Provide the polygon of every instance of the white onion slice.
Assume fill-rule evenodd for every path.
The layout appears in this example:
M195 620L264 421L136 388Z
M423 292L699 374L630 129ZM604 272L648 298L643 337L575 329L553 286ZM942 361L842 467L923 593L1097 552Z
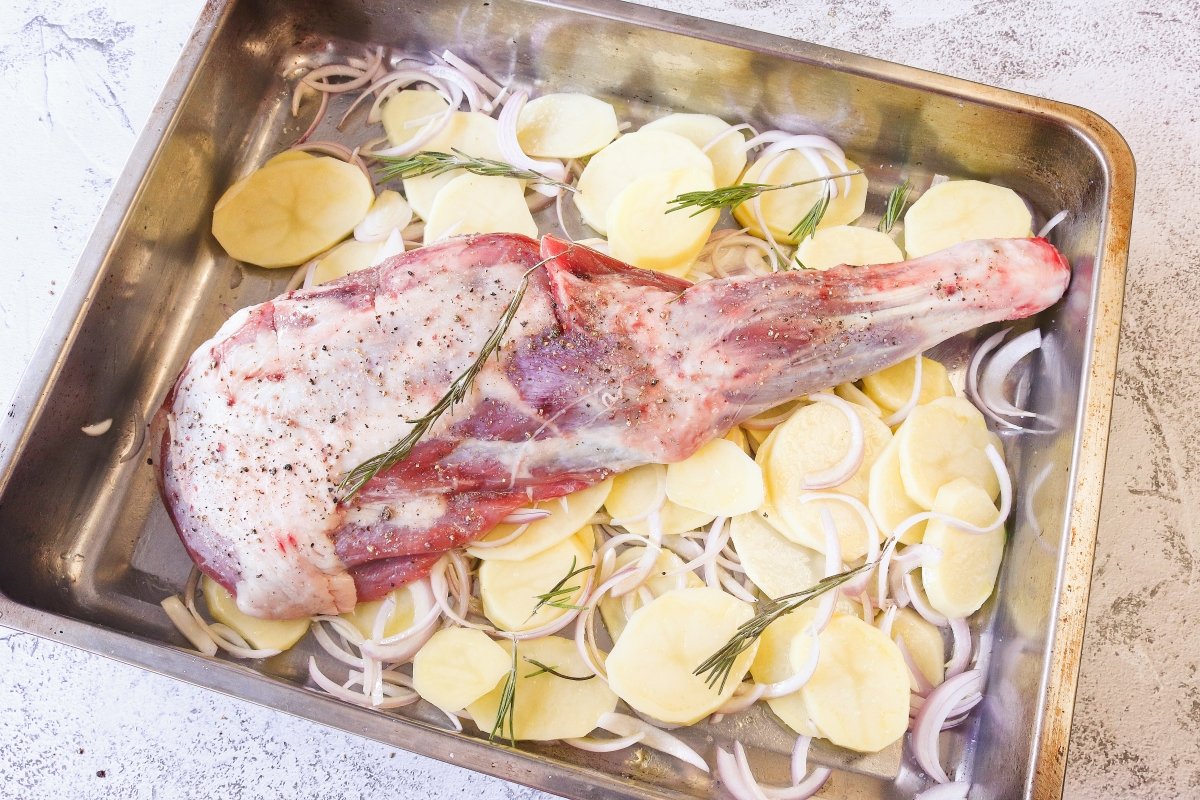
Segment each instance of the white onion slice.
M708 765L698 753L678 738L641 719L609 711L600 717L597 727L619 736L631 736L639 733L643 735L642 744L680 760L706 772L710 771Z
M376 198L366 216L354 228L353 235L356 240L362 242L374 242L386 240L393 230L406 228L412 220L413 212L411 207L401 194L391 190L384 190Z
M498 125L498 144L505 161L520 168L538 172L554 180L562 182L568 178L567 168L562 162L551 160L537 160L530 157L523 151L518 140L517 129L519 116L528 99L528 94L522 90L511 94L505 103L497 119ZM535 191L548 196L560 194L561 187L547 184L538 184L530 187Z
M111 429L113 422L112 418L107 418L101 421L81 427L81 431L86 435L92 437L98 437L106 433Z
M828 403L844 413L850 428L850 441L846 454L830 468L806 475L802 484L802 488L811 490L829 488L842 484L854 474L862 464L865 454L865 434L862 422L852 404L835 395L823 393L809 394L809 400Z
M612 597L620 597L636 589L644 583L652 571L660 553L663 534L660 514L658 510L654 510L647 519L650 532L644 551L637 563L637 567L632 574L612 591Z
M950 780L940 763L938 743L942 727L953 709L965 698L982 691L983 675L979 670L972 670L948 679L933 690L923 702L912 726L912 749L919 766L937 783L946 783Z
M924 619L931 624L940 628L947 627L949 623L948 619L930 605L923 591L915 583L911 573L906 573L903 578L904 586L914 610Z
M1035 328L1008 342L998 349L983 371L978 383L978 399L994 413L1005 416L1038 418L1036 414L1017 407L1004 397L1003 384L1018 362L1023 358L1041 347L1041 334L1039 329Z
M217 653L217 644L213 639L192 617L178 596L172 595L161 601L160 605L178 631L185 636L194 647L205 656L212 657Z
M945 668L946 677L953 677L964 672L970 660L973 645L969 624L965 618L950 618L949 623L952 635L952 642L951 657Z
M503 87L484 73L448 50L444 50L440 57L451 66L465 75L484 91L494 98L499 95Z
M823 492L804 495L799 498L801 503L824 501L840 502L848 506L858 515L864 526L867 538L866 563L874 562L880 559L880 532L872 514L862 502L853 496L834 492ZM859 576L842 586L841 590L849 595L862 593L870 582L871 570L867 569Z
M1056 226L1069 217L1069 210L1063 209L1047 221L1037 233L1037 238L1045 238Z
M932 684L917 664L911 652L908 648L904 640L903 636L899 635L894 640L913 679L917 686L916 693L922 696L927 696L933 687Z
M913 388L908 399L905 404L883 420L884 424L891 427L903 422L918 404L922 388L923 372L923 355L919 353L915 356Z
M940 512L924 511L910 516L898 524L891 534L891 538L899 538L904 531L922 522L936 519L967 533L982 534L990 533L1003 525L1012 511L1013 491L1011 478L998 451L990 442L985 449L985 453L996 475L1000 489L1000 508L995 522L988 526L977 526L964 520Z
M332 620L337 618L326 617L314 618L312 630L315 640L319 646L335 659L351 667L363 668L365 663L361 657L357 656L337 643L324 628L323 621L332 624Z
M587 737L562 739L564 743L581 750L597 753L610 753L626 749L642 741L645 734L641 731L628 736L606 739Z
M893 625L899 610L899 606L895 605L891 605L880 619L878 625L878 629L886 636L890 638Z
M714 712L714 721L719 717L740 712L751 706L763 696L765 685L752 683L748 684L742 683L737 689L733 695Z
M820 644L819 635L814 626L810 626L806 631L812 638L812 647L808 658L797 670L795 674L783 680L769 684L758 684L762 691L760 696L765 699L781 697L798 692L812 677L818 665L820 653Z
M760 786L754 778L743 745L735 741L733 755L717 747L716 761L718 773L726 788L736 800L805 800L813 796L831 776L832 770L825 768L816 768L807 776L797 780L797 764L807 767L808 737L800 737L793 752L792 769L794 785L789 787Z
M611 525L619 527L624 527L630 523L639 522L647 519L653 514L661 512L666 500L666 483L665 470L656 470L656 492L654 498L648 506L645 511L627 517L611 519Z
M966 800L971 784L964 782L951 782L937 785L915 795L913 800Z

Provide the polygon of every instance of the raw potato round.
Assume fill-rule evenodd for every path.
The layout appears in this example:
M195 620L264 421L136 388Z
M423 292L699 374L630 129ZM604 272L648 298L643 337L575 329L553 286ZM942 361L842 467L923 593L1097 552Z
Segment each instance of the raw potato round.
M711 176L712 162L700 149L683 137L666 131L639 131L619 138L594 155L581 173L573 199L585 223L602 235L608 235L606 222L609 208L618 195L635 180L644 176L681 169L694 168Z
M906 519L925 510L908 497L901 475L898 438L892 438L870 470L867 505L884 535L892 533L898 525ZM913 544L921 542L926 526L926 522L920 522L908 528L900 537L901 544Z
M810 269L825 270L841 265L862 266L893 263L904 260L900 249L888 235L873 229L840 225L823 228L800 244L796 256L803 266Z
M517 233L536 238L539 230L524 199L524 191L519 181L513 178L475 175L468 173L454 178L439 191L434 199L424 231L424 243L428 245L447 237L479 233Z
M820 656L815 674L801 690L806 707L814 724L831 743L860 752L877 752L903 737L909 722L910 675L898 647L879 630L854 616L836 614L820 636Z
M655 598L675 589L703 587L704 583L693 571L678 572L684 565L683 559L671 551L662 549L656 559L651 573L644 584ZM618 598L606 594L599 603L600 612L611 639L615 642L621 635L627 622L624 610L624 601L627 596L633 610L639 609L642 605L638 591ZM631 547L621 552L615 561L615 569L619 569L640 559L645 551L645 547Z
M764 500L764 488L762 470L738 445L725 439L716 439L706 444L685 460L666 466L666 493L669 500L675 504L716 516L730 517L750 512L758 508Z
M613 648L606 662L610 685L620 698L636 710L664 723L690 725L710 714L731 697L750 666L758 647L757 642L738 656L722 690L708 687L704 678L692 672L732 637L739 626L753 616L753 607L720 590L705 587L670 591L638 610L629 620L622 635Z
M662 130L678 134L688 139L707 154L713 165L713 176L717 188L734 185L745 168L747 160L744 135L739 131L729 133L713 143L717 138L732 127L722 119L713 115L688 113L673 113L643 125L641 130ZM711 142L712 146L704 150Z
M583 737L593 731L602 715L615 711L618 698L600 678L579 681L567 680L548 673L534 674L540 670L526 659L542 663L565 675L579 677L591 675L572 640L550 636L519 642L517 646L517 676L513 720L514 733L517 740L540 741ZM467 710L480 730L486 734L496 728L498 740L508 740L507 720L501 720L504 730L497 729L497 716L505 682L503 678L493 690L468 706ZM510 655L512 643L502 639L498 644Z
M639 516L645 513L657 497L659 480L665 481L666 466L657 464L647 464L614 476L612 490L605 502L606 509L612 518L620 520ZM666 499L659 514L664 535L679 534L711 523L716 516L677 505ZM628 522L624 526L631 532L644 536L650 534L650 524L647 518Z
M477 112L456 112L442 130L424 145L421 152L438 152L451 153L456 149L470 156L500 161L504 161L498 142L499 130L497 121L488 115ZM413 210L424 220L429 220L436 196L442 188L457 177L470 173L460 170L453 170L439 175L426 175L405 179L403 183L404 193Z
M755 681L759 683L775 683L793 677L805 664L811 652L812 637L807 631L815 616L816 606L815 602L782 617L766 628L759 640L759 646L750 671ZM766 700L767 704L781 721L798 734L816 737L824 736L813 724L802 693L797 691L790 694Z
M748 513L733 517L730 522L732 540L746 574L761 591L772 599L808 588L820 580L824 574L824 558L819 552L792 542L780 534L757 513Z
M531 615L541 595L548 593L571 571L592 563L592 552L585 547L582 538L572 536L545 550L521 561L486 560L481 563L479 570L479 582L484 614L497 628L507 631L523 631L538 628L566 614L568 610L547 604ZM578 587L576 591L555 597L554 601L569 605L577 604L592 576L589 570L571 578L562 588Z
M920 257L966 241L993 238L1024 238L1031 235L1032 217L1022 198L1010 189L974 180L946 181L929 189L916 200L904 215L905 249L909 258Z
M656 172L633 180L613 200L608 209L605 223L612 257L638 267L660 271L680 277L685 275L708 239L719 217L719 211L709 210L693 215L687 210L669 213L668 201L686 192L709 191L714 188L710 172L687 168L660 173Z
M748 452L746 432L739 426L735 426L728 431L724 438L738 446L744 452Z
M863 378L864 392L889 415L904 406L911 397L915 375L915 357L900 362ZM954 396L954 390L944 366L939 362L922 356L922 378L918 404L925 404L941 397Z
M502 560L522 560L537 554L570 537L584 527L604 503L614 485L611 478L563 497L540 501L531 507L551 512L551 516L529 523L524 533L509 543L495 547L469 547L466 552L475 558ZM501 524L481 539L485 542L503 539L515 532L518 525Z
M390 618L384 624L383 633L384 637L395 635L411 626L415 618L414 604L411 592L407 585L392 590L389 594L396 599ZM378 615L387 599L387 596L375 600L358 602L353 610L339 615L350 623L366 638L371 638Z
M782 243L796 244L790 233L820 199L823 184L819 182L787 189L763 193L758 199L764 220L775 238ZM796 151L787 151L776 159L760 160L751 164L742 180L777 185L815 178L819 176L807 157ZM868 181L863 174L850 177L850 193L845 193L844 179L837 179L838 196L832 198L818 228L823 229L851 223L864 213ZM738 223L757 236L764 237L764 233L757 221L753 210L754 200L734 208L733 213ZM842 170L825 159L830 172L835 174ZM850 170L859 169L855 163L846 161ZM770 162L774 162L763 176L763 168Z
M821 522L821 507L829 509L839 534L843 560L849 562L861 557L867 552L867 532L859 515L844 503L831 501L801 502L801 497L812 493L801 488L808 475L833 467L844 457L850 445L850 426L844 412L827 403L815 403L799 410L773 431L756 458L764 472L767 494L768 521L792 541L824 552L825 535ZM851 404L863 424L865 453L861 466L848 480L837 486L819 491L847 494L866 503L870 468L892 438L891 432L878 418L862 407Z
M306 634L310 625L310 619L281 620L261 619L249 616L239 609L233 596L223 587L205 575L202 580L202 593L209 612L216 621L225 624L239 634L255 649L265 649L288 650Z
M421 132L429 117L444 113L448 107L448 102L436 91L406 89L397 93L384 103L382 110L382 123L391 146L399 146L407 142ZM421 124L407 125L421 119Z
M940 629L925 620L911 608L900 608L892 623L891 637L893 641L903 638L904 644L917 667L926 679L935 687L943 682L945 673L945 643ZM917 688L916 680L910 676L910 689L915 692Z
M934 518L928 523L924 542L941 549L941 559L921 568L922 585L933 608L949 618L967 617L982 606L994 589L1004 549L1005 535L1003 525L984 535L961 530ZM998 514L990 496L969 479L959 478L944 485L938 490L932 509L978 526L985 526L995 522Z
M481 698L502 682L511 669L510 652L479 630L455 627L437 631L417 653L413 661L413 687L422 698L448 713L460 711Z
M615 109L608 103L582 93L555 93L541 96L531 100L520 112L517 130L518 141L523 151L531 157L565 159L580 158L599 151L618 136L619 128Z
M337 245L319 260L313 275L313 285L321 285L374 265L383 242L362 242L350 239Z
M925 509L931 509L937 491L946 484L960 477L969 479L986 490L990 498L996 498L1000 486L994 471L986 456L985 449L992 440L982 414L966 399L954 397L946 397L915 407L897 433L902 480L907 494L918 505Z
M283 267L299 265L331 247L350 233L366 214L374 200L374 192L370 182L358 168L333 158L321 157L304 159L292 158L261 168L229 189L214 208L212 229L214 236L233 259L264 267Z

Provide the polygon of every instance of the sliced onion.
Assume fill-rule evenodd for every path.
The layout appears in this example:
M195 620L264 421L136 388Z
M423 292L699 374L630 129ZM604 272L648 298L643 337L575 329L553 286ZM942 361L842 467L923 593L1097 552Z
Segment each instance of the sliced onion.
M985 453L996 475L1000 489L1000 506L996 521L990 525L981 527L942 512L924 511L913 515L900 522L892 532L891 537L898 539L901 534L918 523L936 519L967 533L980 534L990 533L1003 525L1012 511L1012 481L1001 457L994 445L989 443L985 449Z
M600 717L597 727L619 736L631 736L639 733L643 736L642 745L659 751L707 772L709 771L708 765L698 753L678 738L641 719L609 711Z
M1069 217L1069 210L1063 209L1048 220L1044 226L1037 233L1037 238L1045 238L1056 226Z
M758 195L749 201L752 214L755 221L767 242L770 249L772 268L772 272L777 272L781 266L779 262L779 251L780 247L773 234L766 222L761 205L762 196ZM768 175L780 158L782 154L776 154L768 158L759 174L759 180L764 183L769 183Z
M894 621L899 611L899 606L895 605L891 605L879 620L878 629L886 636L891 637L891 633Z
M927 696L933 687L932 684L917 664L911 652L908 648L902 635L898 635L894 641L900 651L904 661L917 687L916 693L922 696Z
M322 93L342 93L364 87L370 80L370 75L367 71L349 65L331 64L314 69L301 79L305 85ZM346 77L352 80L338 83L330 83L324 79L332 77Z
M531 523L551 516L551 511L544 509L528 507L514 510L501 520L501 524L518 524Z
M663 536L661 518L659 511L655 510L648 516L648 525L650 532L647 543L634 572L620 585L613 589L612 596L619 597L636 589L643 584L652 572L657 559L661 551L661 544Z
M630 523L639 522L647 519L652 515L660 512L666 501L666 483L665 470L656 470L656 492L653 499L644 512L640 512L636 515L620 518L611 519L611 525L622 527L626 526Z
M750 123L740 123L742 124L728 126L725 130L711 138L701 149L705 154L720 141L733 134L744 130L750 132L754 136L759 136L757 131Z
M913 608L924 619L931 624L940 628L948 626L949 622L947 618L930 605L923 591L916 586L911 573L904 575L904 586L907 592Z
M305 143L319 126L326 115L329 103L329 94L325 92L320 92L320 102L316 113L308 128L298 137L293 146Z
M965 618L950 618L949 623L952 635L951 660L945 665L946 677L953 677L964 672L970 660L973 645L969 624Z
M690 571L698 567L702 568L703 576L706 584L710 587L717 588L721 584L715 562L719 554L729 540L731 533L731 526L727 525L727 517L717 517L712 524L705 540L704 553L697 559L684 565L685 569L680 571Z
M112 418L107 418L99 422L81 427L81 431L86 435L92 437L98 437L106 433L111 429L113 422Z
M865 434L861 419L852 404L835 395L824 393L816 393L808 396L810 400L828 403L844 413L850 428L850 440L847 452L839 461L830 468L806 475L802 483L802 488L812 490L834 487L845 482L859 469L865 456Z
M236 658L249 659L259 659L271 657L279 654L283 651L276 649L252 649L245 640L226 626L215 623L210 624L200 615L195 605L195 596L199 587L200 573L194 566L185 587L183 603L193 620L219 648Z
M806 631L812 638L812 647L808 658L797 670L795 674L783 680L769 684L758 684L762 691L760 696L765 699L781 697L792 694L801 689L812 677L818 665L820 653L820 643L818 631L815 627L810 625Z
M355 227L353 233L354 239L361 242L376 242L386 240L394 230L406 228L412 220L413 212L411 207L401 194L386 189L377 196L366 216Z
M363 668L365 663L364 659L356 655L336 642L325 629L323 623L328 623L332 625L332 620L339 618L323 617L314 618L312 629L315 640L319 646L335 659L351 667Z
M913 800L966 800L971 784L964 782L952 782L937 785L915 795Z
M897 425L905 420L911 412L918 404L922 388L923 373L923 355L918 353L915 357L913 388L907 401L898 409L894 413L883 419L884 424L890 427Z
M197 624L181 600L177 596L173 595L162 600L160 604L166 614L179 632L187 638L195 648L205 656L212 657L217 653L217 644L204 628Z
M473 66L448 50L444 50L441 55L442 59L452 67L456 69L495 99L503 89L501 85Z
M985 368L979 378L978 391L978 400L995 414L1005 416L1038 418L1035 413L1017 407L1004 397L1003 384L1018 362L1027 355L1041 347L1041 334L1039 329L1035 328L1008 342L998 349Z
M315 658L309 657L309 676L319 687L337 698L356 705L386 709L402 707L417 702L420 698L416 692L408 691L398 687L394 689L385 689L388 696L376 702L368 695L350 690L348 686L362 681L362 675L347 681L347 685L339 684L329 678L318 668Z
M581 750L597 753L610 753L626 749L642 741L645 735L642 731L631 735L615 738L607 738L603 739L588 737L562 739L564 743Z
M815 795L832 774L832 770L825 768L816 768L806 777L796 780L797 763L807 766L808 737L800 737L793 753L793 785L789 787L760 786L754 778L744 748L740 742L735 742L733 755L717 747L716 763L719 777L735 800L805 800Z
M799 499L802 504L820 501L829 501L840 502L848 506L860 517L865 529L867 541L866 563L875 562L880 559L880 532L872 514L862 502L853 496L835 492L824 492L802 495ZM864 592L870 581L871 570L867 569L860 576L845 584L841 588L844 593L851 595Z
M567 169L561 161L536 160L528 156L521 147L518 139L517 130L519 116L528 99L528 94L522 90L511 94L505 103L498 117L498 144L505 161L520 168L538 172L554 180L562 182L568 178ZM562 187L546 184L538 184L530 187L535 191L548 196L554 196L560 193Z
M972 397L987 416L1003 428L1016 430L1020 427L995 415L981 400L978 385L980 369L984 360L992 350L996 348L1012 329L1006 328L991 335L978 346L973 354L968 367L966 378L966 388L968 395Z
M982 691L983 675L979 670L971 670L948 679L928 694L916 716L912 729L912 749L918 764L937 783L946 783L950 780L941 765L938 743L942 727L953 709L965 698Z
M789 151L797 151L807 159L819 175L829 177L832 173L826 162L825 157L832 161L840 172L849 172L850 168L845 159L844 151L833 141L823 136L808 134L786 136L771 143L763 151L761 157L766 158ZM836 181L825 182L830 188L830 197L835 198L840 194ZM851 190L851 176L846 176L841 179L843 184L843 192L848 196Z
M738 713L750 707L762 697L765 689L765 685L751 683L747 684L743 683L739 685L735 693L716 710L715 715L721 717L728 714Z

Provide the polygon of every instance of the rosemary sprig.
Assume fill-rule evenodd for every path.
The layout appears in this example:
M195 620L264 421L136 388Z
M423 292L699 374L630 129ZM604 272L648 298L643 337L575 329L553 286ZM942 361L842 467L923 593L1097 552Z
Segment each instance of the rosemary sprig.
M548 184L571 191L576 191L574 187L536 171L520 168L508 163L485 158L470 156L456 148L451 148L451 153L433 151L417 153L409 156L378 156L377 160L383 165L379 178L384 181L396 178L406 179L426 175L438 175L460 169L482 176L511 177L534 183Z
M524 676L527 678L547 673L563 679L574 681L585 681L596 677L595 675L579 676L572 676L560 672L554 667L549 666L535 659L524 657L523 660L539 669Z
M579 590L581 586L574 586L566 587L565 584L574 577L595 567L591 564L576 568L577 560L573 555L571 565L567 574L554 585L549 592L534 596L538 601L529 615L529 619L533 618L542 607L547 606L568 610L577 610L583 607L568 603L564 598Z
M453 381L445 394L429 412L419 418L408 420L413 426L405 436L388 450L361 463L349 471L337 487L338 502L344 503L380 472L404 460L423 436L432 428L440 416L462 400L475 378L482 369L488 357L497 350L503 337L514 318L527 288L530 273L551 259L547 258L532 266L524 275L516 292L503 313L496 327L481 348L474 361Z
M769 625L813 599L845 583L855 576L875 566L876 562L869 562L851 569L828 577L807 589L767 601L760 601L756 606L757 612L754 617L742 624L728 642L710 656L694 670L693 674L706 678L706 684L711 688L719 684L718 691L722 690L733 668L738 656L753 645Z
M695 216L707 210L733 207L744 203L766 192L787 189L809 184L862 174L861 168L855 170L783 184L743 183L710 191L699 191L683 193L667 202L675 207L667 209L669 213L691 207L697 208L690 216Z
M501 697L493 727L489 735L489 742L494 742L498 736L504 738L504 730L506 723L508 730L508 739L512 747L516 747L517 741L515 735L515 707L518 660L518 647L517 640L513 637L511 655L511 665L502 690Z
M823 188L819 199L794 228L790 231L789 236L799 244L808 238L814 235L829 206L831 194L827 183Z
M912 187L910 181L905 179L902 183L896 186L888 195L885 207L885 211L877 227L880 232L889 233L902 214L907 202Z

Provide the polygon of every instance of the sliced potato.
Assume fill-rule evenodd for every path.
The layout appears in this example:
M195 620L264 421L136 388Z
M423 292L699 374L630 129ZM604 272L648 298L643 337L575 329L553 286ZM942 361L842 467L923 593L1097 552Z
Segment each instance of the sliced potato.
M922 675L934 686L942 683L945 673L945 643L940 629L928 622L911 608L900 608L891 626L891 639L896 641L902 638L905 646ZM916 679L910 676L910 690L917 691Z
M693 571L678 572L684 565L683 559L671 551L662 549L656 559L651 574L643 585L656 597L674 589L704 587L704 583ZM624 607L625 597L616 598L606 594L599 603L600 613L611 638L615 642L621 635L627 622ZM641 559L645 551L645 547L631 547L621 552L615 562L615 569L620 569ZM633 611L639 609L642 605L639 593L635 592L628 595Z
M774 237L782 243L796 244L790 233L818 201L822 192L822 182L817 182L787 189L764 193L758 198L763 218ZM807 157L798 151L787 151L777 158L761 159L750 165L742 181L781 184L807 180L818 177L818 173ZM819 226L818 230L851 223L864 212L868 181L863 174L850 177L850 193L845 193L844 179L837 179L838 195L831 200ZM749 229L752 234L761 237L765 235L754 214L754 200L734 208L733 213L739 224ZM825 159L830 172L836 173L841 170ZM849 169L858 169L857 164L847 161Z
M268 159L263 165L264 167L280 163L291 161L311 159L316 157L313 153L300 150L286 150Z
M733 636L739 626L753 616L753 607L720 590L704 587L670 591L634 613L606 660L610 686L617 695L637 711L668 724L692 724L713 712L733 694L754 658L758 642L738 656L723 688L707 686L705 678L692 674L694 670Z
M516 539L506 544L494 547L469 547L466 552L473 557L489 560L523 560L539 553L579 532L604 503L613 487L613 479L610 478L561 498L555 498L538 502L532 507L550 512L550 516L529 524L525 531ZM501 524L483 537L482 542L501 540L513 534L518 525Z
M333 158L292 158L264 166L230 188L218 202L213 214L212 232L224 249L235 259L263 267L283 267L301 264L345 238L366 214L374 200L374 192L370 182L358 168Z
M321 285L374 265L378 261L377 257L382 247L383 242L361 242L353 239L349 239L337 245L318 262L313 275L313 285Z
M665 481L666 467L658 464L648 464L615 476L611 492L605 502L606 509L614 519L625 520L643 515L656 499L660 480ZM711 523L715 515L686 508L673 503L669 499L664 501L659 516L664 535L679 534ZM650 534L650 523L646 518L635 521L625 522L624 526L631 532L644 536Z
M765 493L761 468L734 443L724 439L717 439L709 442L683 461L666 465L666 497L675 504L716 516L730 517L755 510L763 503Z
M860 516L842 502L825 501L803 502L802 498L811 493L803 488L807 476L835 466L846 454L850 445L850 424L842 411L826 403L816 403L800 409L773 431L756 458L764 472L767 500L765 504L768 521L794 542L825 552L825 534L821 522L821 508L828 508L838 531L844 561L853 561L867 553L867 531ZM866 503L868 491L868 478L871 467L892 437L891 431L879 419L864 408L851 404L863 425L865 450L862 464L847 481L823 491L847 494Z
M898 431L901 474L906 492L913 501L924 509L931 509L936 493L944 485L957 478L967 478L986 490L991 498L996 498L1000 484L984 450L992 440L982 415L968 400L956 397L943 397L915 408Z
M412 625L415 620L415 605L409 586L402 586L393 590L388 594L395 599L393 609L383 628L383 636L388 637L399 633ZM349 622L366 638L373 638L376 620L388 596L369 601L358 602L352 611L343 613L341 617Z
M481 698L502 682L511 669L510 652L479 630L454 627L438 631L418 651L413 661L413 687L422 698L448 713L460 711Z
M735 426L728 431L724 438L732 442L745 452L748 452L746 432L739 426Z
M929 189L916 200L904 215L905 250L910 258L920 257L965 241L993 238L1023 238L1031 235L1032 216L1021 197L1010 189L974 180L946 181Z
M747 513L733 517L730 522L731 538L747 575L760 590L769 597L774 598L809 588L824 576L824 558L819 552L791 541L779 533L757 513Z
M497 121L488 115L478 112L462 112L456 111L442 130L423 146L422 152L450 152L458 150L470 156L502 161L504 157L498 145L499 130ZM423 219L429 221L435 198L441 189L457 177L467 174L462 170L454 170L438 175L423 175L403 180L404 193L413 210Z
M712 163L700 149L683 137L666 131L639 131L621 137L594 155L581 173L573 199L585 222L603 236L608 234L607 219L609 208L619 194L635 180L653 174L691 168L711 175Z
M205 575L202 580L202 592L209 612L216 621L225 624L239 634L252 648L286 650L296 644L309 630L310 619L281 620L261 619L247 615L239 609L233 596L224 587Z
M903 260L903 254L888 234L869 228L840 225L821 229L800 244L795 257L808 269L825 270L841 265L862 266L893 263Z
M608 103L588 95L579 93L553 93L534 98L520 112L517 130L518 142L525 153L536 158L554 158L563 159L580 158L599 151L618 136L619 128L615 109Z
M523 631L538 628L564 615L569 610L545 603L534 614L540 596L552 591L568 573L591 563L592 555L580 538L572 536L547 549L520 561L487 560L482 562L479 571L479 583L484 613L497 628L508 631ZM577 604L591 575L585 572L570 579L561 588L577 587L575 591L554 597L554 601L566 605Z
M834 390L835 394L848 402L854 403L866 409L876 416L882 416L882 409L867 395L853 383L846 382L838 385Z
M447 237L480 233L517 233L535 238L538 234L537 226L524 199L524 191L520 182L513 178L477 175L468 173L454 178L439 190L432 204L424 231L424 243L428 245Z
M928 523L924 542L938 548L942 554L940 559L921 568L922 585L933 608L949 618L967 617L980 608L994 589L1004 549L1005 533L1002 525L990 533L980 534L964 531L935 518ZM933 510L978 526L985 526L995 522L998 514L990 496L974 482L965 478L959 478L943 485L936 494Z
M751 667L751 674L756 682L769 684L783 681L793 677L805 666L811 654L813 639L808 630L815 616L816 604L808 604L777 620L767 627L759 639L758 650ZM802 692L797 691L787 695L768 699L767 704L779 719L798 734L816 737L823 736L812 721Z
M912 395L916 362L914 356L863 378L864 392L889 415L907 404ZM954 396L954 390L945 368L940 362L922 356L922 375L918 404L925 404L941 397Z
M901 738L909 725L910 675L898 647L878 629L855 616L836 613L820 636L820 653L816 673L801 690L806 708L818 730L834 744L860 752L877 752Z
M719 217L719 211L710 210L695 214L685 213L670 213L669 201L683 193L697 191L708 191L714 188L710 171L687 168L666 172L656 172L631 181L613 200L608 209L605 223L609 238L610 255L637 267L665 272L680 277L685 275L707 240Z
M564 675L582 677L591 674L572 640L553 636L518 642L517 647L517 676L512 720L513 732L518 740L541 741L582 737L593 731L602 715L615 711L618 698L601 679L568 680L540 670L532 661L543 664ZM494 689L466 708L476 724L484 734L496 729L498 738L504 740L509 735L507 720L497 720L505 681L501 680ZM502 639L498 644L511 655L512 643Z
M672 113L643 125L641 130L662 130L678 134L689 140L706 153L713 165L713 177L717 188L734 185L745 168L747 160L745 144L746 140L740 131L725 133L732 127L723 120L713 115L689 113Z
M869 472L867 504L882 532L888 535L904 520L925 510L908 497L901 475L898 438L893 438L884 449ZM915 544L921 541L927 524L922 522L911 526L899 537L902 544Z
M433 91L406 89L395 94L385 102L382 108L382 123L391 146L399 146L409 141L422 131L424 125L436 115L444 113L449 105L439 92Z

